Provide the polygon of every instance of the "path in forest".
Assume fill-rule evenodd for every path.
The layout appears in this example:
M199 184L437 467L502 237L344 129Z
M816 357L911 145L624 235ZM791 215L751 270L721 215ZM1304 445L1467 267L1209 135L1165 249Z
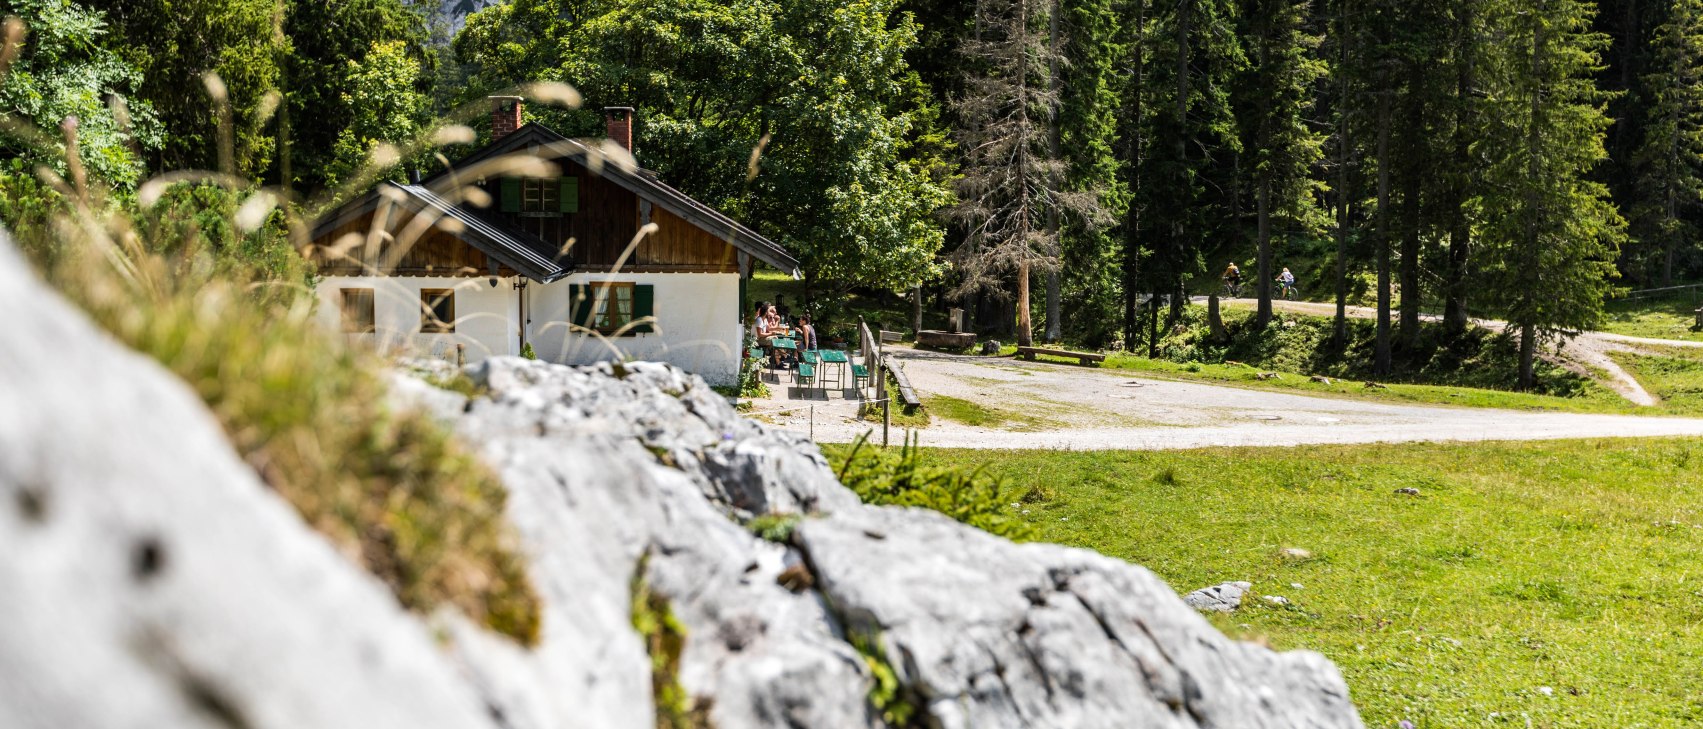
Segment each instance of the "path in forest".
M1637 354L1653 354L1648 347L1672 347L1703 348L1703 342L1636 337L1587 330L1565 341L1556 350L1543 352L1542 356L1583 376L1594 379L1631 402L1645 406L1655 406L1659 401L1611 356L1611 352L1627 352ZM1332 317L1336 314L1334 303L1273 300L1273 309L1311 316ZM1359 319L1375 319L1378 311L1372 307L1349 306L1344 309L1347 316ZM1475 325L1498 331L1506 330L1507 323L1499 320L1473 319ZM1220 299L1227 305L1248 308L1257 306L1257 299ZM1441 317L1427 314L1421 317L1430 321L1439 321ZM1392 321L1399 320L1399 311L1391 311ZM1196 297L1200 301L1205 302L1205 297Z

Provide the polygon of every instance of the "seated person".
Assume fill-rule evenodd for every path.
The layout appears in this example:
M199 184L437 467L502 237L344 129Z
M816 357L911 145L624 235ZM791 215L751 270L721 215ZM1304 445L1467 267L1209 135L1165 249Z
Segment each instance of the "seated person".
M778 337L784 337L787 333L774 306L767 305L757 324L757 334L761 345L768 349L771 366L776 367L785 367L784 350L772 346L773 340Z
M816 339L816 327L812 327L811 322L811 317L799 317L799 348L808 353L821 349L821 344L817 344Z
M805 315L801 315L798 319L799 341L799 346L802 351L814 351L819 349L816 331L812 325L809 317Z

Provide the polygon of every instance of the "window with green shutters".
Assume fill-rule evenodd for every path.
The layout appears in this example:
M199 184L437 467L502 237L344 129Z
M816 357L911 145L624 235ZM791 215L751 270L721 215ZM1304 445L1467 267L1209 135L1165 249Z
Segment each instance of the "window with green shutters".
M499 211L534 217L543 216L551 217L561 214L579 213L579 178L571 176L552 179L536 178L501 178L499 182Z
M655 328L649 318L654 317L654 285L625 282L598 282L591 284L571 284L569 290L571 313L570 323L577 329L590 329L606 335L627 336L654 332Z

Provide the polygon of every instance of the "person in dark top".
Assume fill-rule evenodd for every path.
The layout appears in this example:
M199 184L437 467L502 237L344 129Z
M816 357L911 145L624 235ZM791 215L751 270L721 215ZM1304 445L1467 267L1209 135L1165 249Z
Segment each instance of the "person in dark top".
M800 346L802 351L815 351L819 349L816 331L811 323L810 318L806 315L801 315L798 319L798 325L800 332Z

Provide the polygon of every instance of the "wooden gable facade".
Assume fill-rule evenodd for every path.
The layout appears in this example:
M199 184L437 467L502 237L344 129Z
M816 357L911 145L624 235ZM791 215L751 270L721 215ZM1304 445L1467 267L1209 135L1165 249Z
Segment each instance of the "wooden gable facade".
M578 271L608 272L619 260L645 222L657 223L658 229L645 237L629 255L620 270L635 273L664 272L738 273L738 250L729 242L646 200L612 180L607 174L592 174L579 159L565 156L549 159L561 172L557 179L487 178L476 183L493 201L484 214L511 229L523 231L563 249L572 257ZM543 189L554 193L554 197L534 193Z
M410 185L385 182L368 195L332 211L314 228L313 241L323 251L346 249L345 256L320 256L321 274L343 276L523 276L546 284L571 273L747 273L752 260L760 260L796 276L797 261L783 248L707 206L662 183L647 171L617 167L603 152L534 124L524 126L461 159L451 169ZM550 178L511 176L505 172L522 168L535 174L543 167L552 171ZM634 245L634 238L648 223L656 227ZM595 174L587 161L605 162Z

